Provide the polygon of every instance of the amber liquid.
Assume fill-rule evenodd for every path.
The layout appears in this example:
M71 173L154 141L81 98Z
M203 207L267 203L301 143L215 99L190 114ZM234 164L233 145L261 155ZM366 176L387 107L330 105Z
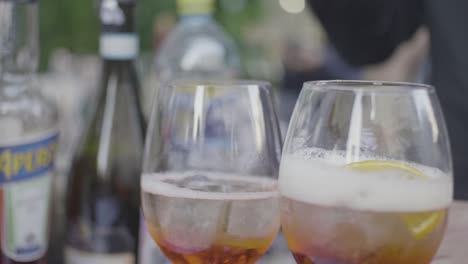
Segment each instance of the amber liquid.
M281 205L283 231L297 264L429 264L434 256L443 237L447 221L447 209L441 209L445 216L430 233L422 237L415 237L402 219L402 215L416 215L421 212L413 213L358 211L350 209L317 206L286 198L282 198Z
M276 236L280 225L279 206L279 199L276 192L268 189L263 189L262 185L251 182L234 181L224 180L220 181L202 176L184 178L180 181L168 180L174 189L178 187L180 192L170 196L150 191L143 187L142 198L143 209L149 232L166 256L175 264L253 264L267 251ZM247 198L249 194L240 199L233 198L228 195L235 193L238 189L253 193L266 191L266 195ZM185 192L197 192L197 197L189 198L177 196ZM216 198L207 199L205 193L214 194ZM204 178L197 181L197 177ZM225 192L216 192L221 189Z
M269 237L261 239L250 239L230 238L226 237L217 239L209 248L201 250L188 251L173 245L166 241L160 239L155 230L150 228L150 232L162 251L171 262L175 264L253 264L264 254L270 246L276 235L276 232Z

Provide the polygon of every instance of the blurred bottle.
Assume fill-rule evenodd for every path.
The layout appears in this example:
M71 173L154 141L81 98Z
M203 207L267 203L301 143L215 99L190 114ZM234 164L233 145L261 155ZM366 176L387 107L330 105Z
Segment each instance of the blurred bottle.
M240 61L239 56L233 41L221 28L213 18L212 14L214 10L214 0L177 0L177 6L180 19L174 30L171 32L156 55L155 63L156 73L162 82L177 79L200 79L204 78L211 79L221 79L234 78L238 76L240 72Z
M140 199L139 184L144 137L144 123L139 100L139 83L134 65L134 61L138 54L138 39L133 29L134 0L101 0L100 5L100 16L102 27L100 39L100 52L103 62L97 105L78 152L72 164L67 195L67 229L65 255L65 264L137 264L138 234Z
M236 79L241 75L240 64L240 57L233 41L214 20L213 15L215 4L215 0L177 0L177 8L180 18L179 22L162 44L156 55L154 67L156 74L156 87L150 87L153 93L164 84L173 80L187 79L192 80L219 80ZM148 233L144 224L140 224L140 264L155 264L170 263L164 257ZM153 102L153 96L146 96L145 109L149 112L150 106Z
M164 83L177 79L204 80L221 80L238 78L241 74L240 57L233 40L218 24L213 17L215 5L215 0L177 0L177 8L180 19L178 23L162 44L155 57L154 67L156 74L157 87L150 87L152 91L147 91L152 93ZM149 109L152 102L152 96L147 96L148 100L144 102L145 104L145 109Z
M33 0L25 1L6 0L0 2L0 185L0 243L1 247L0 264L45 264L49 241L49 227L51 204L53 173L53 164L58 137L57 122L57 113L55 105L39 93L35 74L38 62L38 11L37 2Z

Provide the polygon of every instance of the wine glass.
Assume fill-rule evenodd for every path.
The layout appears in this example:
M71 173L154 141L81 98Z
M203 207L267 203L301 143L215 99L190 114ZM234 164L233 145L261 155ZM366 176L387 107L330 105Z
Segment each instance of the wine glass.
M333 263L388 264L428 264L435 254L443 237L447 221L447 211L452 201L452 169L448 137L438 101L433 87L419 84L348 81L318 81L305 84L296 105L287 135L280 168L279 185L281 200L281 221L284 234L297 263L301 264L310 263L318 264Z
M279 194L277 188L277 179L280 153L282 145L277 119L273 106L268 83L252 81L218 82L192 82L188 81L175 83L164 88L157 98L151 117L148 131L141 184L143 210L146 223L151 235L162 251L174 263L185 263L189 264L202 263L212 264L223 263L253 263L264 254L274 240L280 226L279 205Z

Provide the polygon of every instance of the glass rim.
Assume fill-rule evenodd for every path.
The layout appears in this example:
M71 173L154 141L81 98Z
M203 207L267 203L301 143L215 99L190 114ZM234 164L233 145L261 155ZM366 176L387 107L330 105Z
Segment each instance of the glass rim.
M230 87L243 88L252 88L252 86L263 88L267 88L271 87L271 83L267 81L257 80L247 80L243 79L235 80L198 80L196 79L192 80L176 80L169 83L169 87L191 86L192 87L200 88L204 87L212 89L223 88L225 89Z
M434 86L426 84L409 82L378 81L372 80L326 80L320 80L316 81L309 81L304 83L303 88L305 89L322 91L327 90L331 91L352 92L360 91L363 92L376 92L399 93L410 93L416 91L425 91L429 93L435 92Z

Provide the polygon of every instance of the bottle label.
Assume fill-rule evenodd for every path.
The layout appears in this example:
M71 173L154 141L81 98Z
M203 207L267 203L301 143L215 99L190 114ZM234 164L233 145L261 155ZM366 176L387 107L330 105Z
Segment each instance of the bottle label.
M58 135L56 129L41 135L15 140L15 142L0 142L0 215L2 250L4 254L15 261L26 262L40 259L46 252L48 245L48 226L51 185L54 156L57 146Z
M137 35L134 33L105 33L100 36L100 54L102 58L112 60L130 60L135 58L138 56L139 48L139 43Z
M177 9L180 15L195 15L206 14L210 14L213 12L214 6L214 0L178 0L177 3Z
M65 248L65 263L68 264L135 264L135 256L131 253L115 253L111 254L95 253L79 250L69 247Z

